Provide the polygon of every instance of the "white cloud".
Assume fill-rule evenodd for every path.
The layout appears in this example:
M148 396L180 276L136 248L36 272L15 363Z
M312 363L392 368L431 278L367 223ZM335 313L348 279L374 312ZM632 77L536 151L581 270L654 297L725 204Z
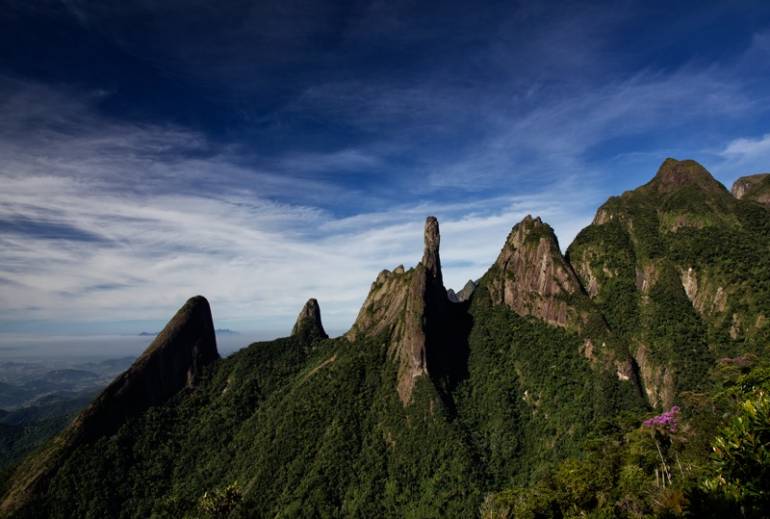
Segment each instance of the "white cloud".
M400 264L413 265L421 255L422 220L427 213L416 216L413 208L394 209L388 222L367 222L336 232L315 234L315 230L335 221L322 211L304 207L282 206L259 200L215 199L194 195L130 195L90 190L89 184L66 178L33 177L7 179L0 200L0 220L54 221L102 239L71 242L11 234L3 238L0 253L0 276L17 284L0 286L0 312L6 319L121 320L163 318L188 296L201 292L209 297L219 318L254 323L254 327L288 325L307 297L319 297L329 327L339 329L349 326L377 271ZM491 216L442 217L443 255L448 285L458 287L468 278L478 278L494 259L512 225L527 212L537 212L562 224L569 234L577 231L566 216L568 208L549 207L546 197L523 199Z
M442 222L442 255L448 286L461 287L467 279L480 277L495 258L511 226L529 212L542 215L565 237L571 237L588 218L573 185L544 185L542 194L497 197L450 204L402 201L386 210L338 218L312 202L326 196L342 204L349 194L335 185L308 178L300 187L295 180L276 173L236 165L238 157L215 152L203 136L177 128L120 124L95 116L87 99L75 99L32 86L32 96L19 95L4 104L5 119L0 125L0 225L0 326L19 320L62 322L164 320L188 297L200 292L210 298L217 321L235 322L252 329L287 330L307 297L319 298L328 328L342 331L351 324L377 272L401 264L414 265L422 254L422 225L427 214L436 214ZM285 161L299 168L316 160L330 167L368 165L373 159L365 153L352 150L328 156L291 156ZM298 193L293 204L276 203L272 196ZM567 204L553 204L569 192L572 196ZM204 152L205 158L188 158L192 152ZM28 110L35 103L48 109ZM582 195L595 196L584 188Z
M375 275L383 268L414 264L422 254L422 222L429 213L439 217L442 231L442 257L447 285L456 288L482 275L495 258L511 226L528 213L540 215L556 229L564 249L603 200L599 179L628 174L624 188L634 187L638 179L625 169L618 172L596 169L586 157L587 151L613 138L674 132L707 121L721 121L746 114L756 103L726 69L686 67L668 74L646 72L598 85L567 82L559 88L535 82L524 96L508 99L506 91L521 92L514 79L480 96L462 85L439 85L441 79L402 86L352 83L315 86L287 110L313 111L350 119L351 126L384 129L381 141L329 153L293 152L263 160L242 156L237 149L218 149L199 133L176 127L128 124L98 116L94 106L104 94L82 95L35 85L1 82L0 100L0 225L0 326L17 320L74 321L164 320L189 296L200 292L210 298L217 320L240 323L249 328L288 329L306 298L319 298L327 327L341 331L351 324ZM327 171L348 175L387 166L387 159L400 154L417 159L382 201L368 211L365 197L376 195L357 192L325 179ZM770 135L755 139L736 139L716 155L743 164L768 159ZM435 153L435 147L458 132L474 145ZM352 202L365 209L341 218L322 208ZM483 193L449 203L436 202L435 192ZM52 229L73 239L50 239L43 230ZM580 66L588 61L554 54ZM421 146L434 152L420 155Z
M770 162L770 134L766 134L761 137L753 139L749 138L741 138L730 141L720 154L728 159L744 161L757 159L761 159L767 162Z

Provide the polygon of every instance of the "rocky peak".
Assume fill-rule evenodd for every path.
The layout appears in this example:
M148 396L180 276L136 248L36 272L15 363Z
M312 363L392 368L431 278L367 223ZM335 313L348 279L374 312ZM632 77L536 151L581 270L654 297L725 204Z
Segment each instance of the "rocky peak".
M428 373L428 347L430 323L440 321L447 304L447 296L443 285L439 254L440 239L438 222L435 217L427 217L424 238L425 243L422 261L413 268L406 271L400 266L393 271L382 271L373 284L352 328L345 335L350 341L362 337L375 337L385 334L389 339L389 355L398 362L397 388L400 398L405 405L409 403L416 379Z
M515 249L521 248L527 241L532 242L539 241L540 238L546 238L549 242L552 241L558 249L556 238L551 227L543 223L540 217L533 218L531 215L526 215L521 222L515 225L506 240L506 246Z
M321 319L320 306L315 298L311 298L305 304L299 314L292 330L292 335L306 341L311 342L314 340L329 338L323 327Z
M109 385L75 421L70 432L74 444L114 432L128 418L151 406L160 404L185 387L194 386L204 367L219 359L210 305L203 296L195 296L185 303L132 366Z
M759 174L741 177L735 181L731 189L731 193L738 199L754 200L766 206L770 207L770 173Z
M707 191L722 193L726 192L724 186L720 183L700 164L693 160L684 160L680 161L672 158L667 158L662 164L654 178L645 187L652 189L660 193L669 193L687 186L696 186Z
M472 280L468 280L468 281L461 290L457 293L457 297L460 302L464 301L469 300L475 290L478 284Z
M459 292L455 292L451 289L447 290L447 296L450 301L456 303L460 303L469 300L475 290L478 284L472 280L469 280Z
M442 277L440 259L439 255L440 237L438 220L434 216L430 216L426 219L424 231L424 250L423 257L421 262L431 276L439 282L442 282Z
M562 255L556 238L551 227L538 218L528 215L512 229L495 263L487 276L488 289L493 303L506 305L519 314L535 316L551 324L564 327L575 325L579 326L583 319L581 313L571 304L570 300L585 297L575 273Z
M205 367L219 359L211 311L207 300L201 296L195 296L185 303L132 366L113 381L73 422L53 443L54 447L43 452L39 458L35 459L36 467L22 478L18 478L0 505L0 516L10 515L35 495L43 492L55 472L68 454L80 445L114 433L129 419L139 414L150 407L161 404L180 391L196 384Z

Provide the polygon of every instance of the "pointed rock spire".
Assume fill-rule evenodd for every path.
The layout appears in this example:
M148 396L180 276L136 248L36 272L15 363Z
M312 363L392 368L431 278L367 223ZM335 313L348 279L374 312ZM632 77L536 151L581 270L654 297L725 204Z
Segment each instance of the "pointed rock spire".
M456 294L458 302L463 302L469 300L475 290L478 284L472 280L468 280L468 281L463 288Z
M309 342L315 340L329 338L322 325L320 307L315 298L311 298L305 304L299 314L292 330L292 336L298 337Z
M86 410L73 423L72 430L74 444L114 432L128 418L151 406L161 403L183 388L195 385L204 367L219 358L210 306L204 296L195 296L185 303L132 366L108 386Z
M423 257L421 262L431 276L439 282L442 282L442 276L439 252L440 242L440 237L438 220L433 215L426 218L424 234L424 250Z
M411 395L417 379L428 373L427 353L428 331L432 322L438 322L448 303L446 292L443 285L439 253L440 238L438 220L431 216L426 219L424 235L425 243L422 261L415 267L405 272L401 266L392 272L387 270L380 273L373 284L352 328L345 336L351 341L363 336L374 337L385 334L389 339L389 353L398 362L397 389L400 398L405 405L411 401Z

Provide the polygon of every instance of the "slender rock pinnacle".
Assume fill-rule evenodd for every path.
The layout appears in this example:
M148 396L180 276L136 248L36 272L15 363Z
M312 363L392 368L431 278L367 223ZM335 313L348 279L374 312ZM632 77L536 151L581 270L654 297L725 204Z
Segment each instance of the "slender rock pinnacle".
M442 277L440 259L439 255L440 237L438 220L433 216L429 216L426 220L424 234L424 239L425 245L422 263L432 278L442 284Z

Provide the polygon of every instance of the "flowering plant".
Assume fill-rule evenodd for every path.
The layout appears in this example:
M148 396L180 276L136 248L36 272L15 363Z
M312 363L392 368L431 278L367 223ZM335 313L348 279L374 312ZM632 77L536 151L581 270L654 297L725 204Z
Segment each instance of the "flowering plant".
M670 410L644 421L643 426L654 429L662 429L662 432L669 432L673 433L676 432L678 423L678 416L680 409L678 406L674 405Z
M661 463L661 468L660 472L662 479L662 487L671 486L673 479L673 475L670 465L673 461L669 451L679 424L679 414L680 408L674 404L671 409L657 416L645 420L641 425L651 430L656 447ZM683 477L684 476L681 465L678 459L678 455L674 452L675 458ZM661 480L658 479L658 469L656 469L656 482Z

